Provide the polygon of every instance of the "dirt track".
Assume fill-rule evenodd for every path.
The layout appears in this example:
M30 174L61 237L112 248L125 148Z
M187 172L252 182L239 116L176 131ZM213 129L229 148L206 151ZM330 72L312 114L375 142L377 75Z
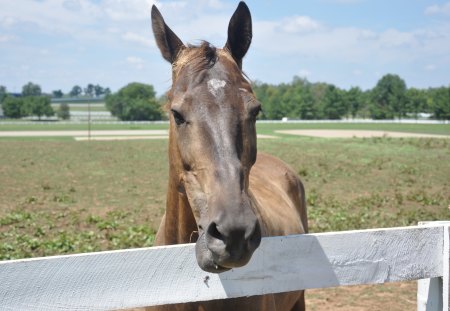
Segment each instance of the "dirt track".
M78 141L93 140L120 140L153 139L168 139L168 130L95 130L90 132L86 131L0 131L0 137L74 137L74 139ZM268 139L277 138L276 136L266 135L258 135L258 138L263 139Z
M360 130L279 130L275 133L296 135L317 137L332 138L355 138L376 137L389 137L398 138L402 137L429 138L450 138L450 136L443 135L427 134L412 133L400 132L376 131Z
M76 131L0 131L0 137L81 137L88 136L89 134L88 130L78 130ZM168 130L94 130L90 132L91 136L131 136L154 135L168 135Z

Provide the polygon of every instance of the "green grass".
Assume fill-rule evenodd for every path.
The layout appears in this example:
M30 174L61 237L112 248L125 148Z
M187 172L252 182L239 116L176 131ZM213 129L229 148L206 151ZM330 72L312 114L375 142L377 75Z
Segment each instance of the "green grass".
M156 228L163 211L167 176L165 157L167 141L156 141L148 143L120 142L16 142L2 142L0 172L1 176L0 197L0 259L6 259L122 248L151 246Z
M283 123L257 123L258 131L263 134L271 134L274 130L306 129L349 130L371 130L384 131L405 132L431 134L450 135L450 124L403 124L381 123L377 124L363 123Z
M0 120L0 132L3 131L49 131L56 130L54 131L69 130L87 130L88 126L87 122L81 124L61 123L55 122L50 124L46 124L38 122L31 122L28 124L15 124L11 122L3 123ZM168 123L148 124L101 124L91 123L91 130L125 130L168 129Z
M446 139L399 139L385 138L351 139L290 138L277 142L263 140L259 140L259 149L277 155L292 165L306 185L311 229L315 232L410 225L422 220L450 219L450 195L448 191L450 184L450 142Z
M420 133L433 134L450 135L450 124L394 124L388 123L372 124L360 123L356 124L352 123L279 123L257 123L258 132L262 134L273 134L275 130L298 129L349 129L372 130L378 130L404 132ZM0 122L0 131L40 130L82 130L87 129L87 124L61 124L57 122L50 124L44 124L37 122L31 122L28 124L19 124ZM93 130L120 130L137 129L168 129L168 123L160 124L94 124L90 124Z
M152 245L155 233L164 210L168 171L167 154L167 140L129 141L105 141L77 142L69 140L41 141L1 140L0 159L0 259L7 259L147 246ZM412 225L424 220L450 220L450 139L395 139L391 138L345 139L327 139L287 136L276 139L258 140L258 150L276 155L291 165L304 181L309 209L310 229L314 232Z

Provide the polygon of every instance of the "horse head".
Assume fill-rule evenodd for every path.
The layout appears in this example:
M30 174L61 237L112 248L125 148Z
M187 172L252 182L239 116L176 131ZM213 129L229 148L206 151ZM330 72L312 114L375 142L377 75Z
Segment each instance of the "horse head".
M242 73L242 60L249 48L252 36L251 16L248 7L241 1L229 22L227 42L221 50L205 42L197 46L185 45L167 25L156 7L152 6L152 26L156 42L164 58L172 64L172 86L168 93L167 109L170 113L170 153L171 169L175 170L179 179L179 192L187 197L198 228L198 238L196 244L196 255L199 266L205 271L220 272L245 265L261 242L261 228L253 204L252 196L249 192L249 173L256 160L257 148L255 123L262 106L256 99L249 82Z

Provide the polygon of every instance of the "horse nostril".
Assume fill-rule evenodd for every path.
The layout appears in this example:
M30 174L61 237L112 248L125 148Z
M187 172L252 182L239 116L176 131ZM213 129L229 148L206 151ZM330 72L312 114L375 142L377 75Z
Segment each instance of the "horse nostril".
M245 237L246 240L256 248L260 245L261 239L261 230L260 226L258 222L256 222L255 226L254 226L252 231L247 235Z
M218 240L222 240L222 242L224 238L223 236L219 231L215 222L212 222L209 226L207 232L209 236Z

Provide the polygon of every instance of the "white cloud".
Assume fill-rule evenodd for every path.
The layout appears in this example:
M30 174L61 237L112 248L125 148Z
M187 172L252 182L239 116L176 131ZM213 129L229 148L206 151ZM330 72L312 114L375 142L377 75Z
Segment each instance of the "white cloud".
M15 27L21 27L24 29L31 29L34 31L42 31L53 34L70 33L74 34L81 29L97 23L103 14L98 6L87 0L83 0L67 2L62 2L58 0L47 0L43 1L30 1L25 4L19 1L9 1L2 3L2 10L0 10L0 19L2 26Z
M147 0L68 0L0 1L0 43L6 47L2 52L2 66L12 72L27 60L39 57L38 61L30 62L30 73L15 75L26 82L41 68L59 67L67 71L67 80L74 81L75 70L86 71L93 80L101 72L105 74L104 79L119 86L124 81L141 77L150 83L167 85L170 80L170 71L155 45L151 30L150 17L150 6L156 3L167 23L183 42L197 43L202 38L220 47L225 43L228 23L236 6L235 2L220 0L171 1ZM428 81L450 65L450 20L444 18L436 19L422 17L426 23L417 23L417 28L406 28L387 23L385 29L362 27L356 21L349 21L348 26L333 26L333 19L321 20L312 15L297 15L292 9L292 15L263 20L257 16L263 14L253 9L253 42L245 64L247 72L253 77L266 81L270 79L289 79L295 74L306 77L312 77L328 81L334 73L335 83L341 78L353 77L357 82L367 79L376 70L382 73L391 68L401 68L431 76ZM450 3L430 5L423 13L435 17L450 15ZM337 4L355 4L365 0L322 0L318 2ZM44 79L58 81L61 75L49 72L49 76ZM151 71L130 69L142 69L152 67Z
M446 2L445 4L439 5L437 4L429 6L425 9L425 14L428 15L443 15L450 16L450 2Z
M437 57L442 59L446 55L450 55L450 23L433 24L425 28L413 29L406 31L401 31L395 28L379 31L354 27L333 27L320 25L314 32L280 32L279 28L282 21L256 21L254 27L254 33L253 48L268 55L279 55L294 56L303 59L321 59L340 62L365 64L377 62L383 64L393 62L404 63L413 61L430 59Z
M17 39L17 37L16 36L6 35L0 35L0 42L3 43L11 42Z
M284 19L280 24L279 22L279 28L288 33L302 33L315 31L320 29L321 27L320 23L307 16L295 16Z
M398 47L402 46L407 47L412 47L417 46L418 42L416 38L414 33L410 32L402 32L395 29L390 29L385 31L379 35L379 44L383 47Z
M126 32L126 33L122 35L122 39L123 39L126 41L138 43L144 46L149 47L154 46L154 44L153 37L144 36L131 32Z
M0 24L1 26L6 28L10 27L16 23L16 19L14 17L6 15L2 16L0 16Z
M223 9L225 6L226 5L222 2L218 0L208 0L208 3L209 7L216 9Z
M312 74L309 70L305 69L301 69L298 73L298 76L304 78L310 78Z
M109 18L115 21L133 21L137 20L148 19L149 17L151 6L154 4L159 6L155 0L129 0L125 1L121 0L106 0L101 3L101 8L105 11Z
M144 65L145 61L141 58L133 56L130 56L126 58L126 62L130 64L137 69L140 70L144 68Z

